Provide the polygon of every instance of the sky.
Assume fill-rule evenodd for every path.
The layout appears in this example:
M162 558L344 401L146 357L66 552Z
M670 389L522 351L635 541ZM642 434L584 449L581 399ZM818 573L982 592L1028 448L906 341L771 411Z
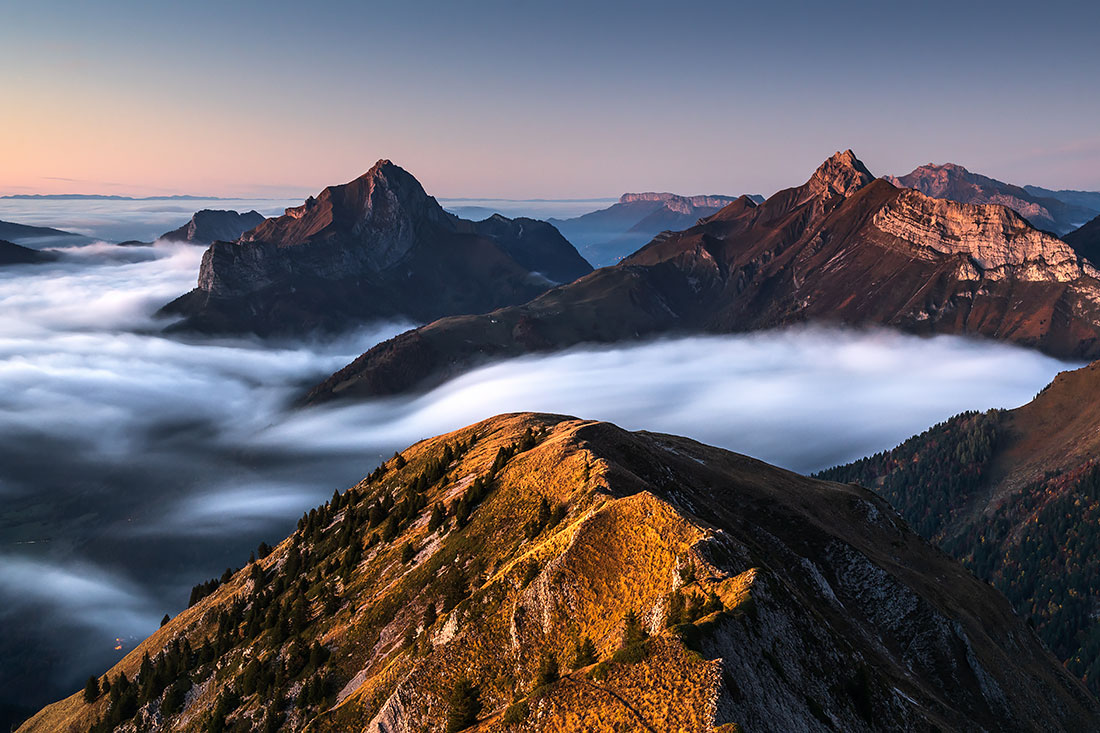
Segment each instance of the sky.
M1011 183L1100 190L1100 45L1095 42L1100 3L817 2L545 2L205 2L156 3L122 0L4 0L0 5L0 162L0 193L190 194L247 197L300 197L359 175L384 156L410 171L437 197L567 198L616 196L628 190L669 190L681 193L769 193L801 182L834 150L852 148L876 174L901 174L927 162L955 162Z

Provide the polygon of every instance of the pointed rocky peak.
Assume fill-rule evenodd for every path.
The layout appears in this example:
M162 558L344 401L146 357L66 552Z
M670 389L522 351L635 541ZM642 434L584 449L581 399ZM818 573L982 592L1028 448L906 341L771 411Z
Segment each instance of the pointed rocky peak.
M875 178L850 149L845 151L836 153L822 163L804 187L809 195L819 195L823 194L848 196L870 183Z
M378 216L385 218L404 212L412 216L433 215L442 211L435 199L428 195L415 177L387 159L381 159L363 175L346 184L328 187L317 197L320 204L330 200L334 209L334 219L354 226Z
M345 184L329 186L300 206L287 209L284 216L270 219L242 237L242 241L268 242L283 247L339 237L343 240L364 242L378 252L380 267L392 264L412 246L415 231L425 224L452 227L455 218L443 210L434 198L428 195L415 177L387 159L382 159L361 176Z

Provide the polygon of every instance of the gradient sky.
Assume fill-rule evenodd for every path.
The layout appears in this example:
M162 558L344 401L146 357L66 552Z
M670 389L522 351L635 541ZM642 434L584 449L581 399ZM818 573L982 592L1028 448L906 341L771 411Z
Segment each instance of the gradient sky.
M0 5L0 193L51 192L257 196L304 195L357 176L381 156L395 160L439 197L601 197L632 190L668 190L684 193L765 193L800 183L832 151L851 147L876 174L902 174L925 162L954 162L1012 183L1100 190L1100 2L791 3L787 2L437 2L204 2L1 0Z

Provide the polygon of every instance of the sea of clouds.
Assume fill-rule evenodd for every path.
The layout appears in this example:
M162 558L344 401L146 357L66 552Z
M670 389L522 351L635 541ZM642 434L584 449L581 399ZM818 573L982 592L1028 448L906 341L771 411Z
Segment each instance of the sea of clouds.
M273 543L288 533L301 513L366 475L385 457L413 442L503 412L538 410L613 421L625 427L683 434L805 473L878 451L962 410L1017 406L1028 400L1060 370L1074 366L1013 346L948 337L925 339L886 332L827 331L809 328L733 336L668 339L614 348L584 348L486 366L421 395L303 410L290 406L304 390L373 345L412 324L376 324L332 340L271 343L245 338L191 339L163 337L156 309L194 286L203 248L178 243L134 248L101 243L63 250L58 263L0 268L0 622L11 632L0 637L0 689L38 704L71 691L157 627L162 614L180 611L192 585L244 561L260 539Z

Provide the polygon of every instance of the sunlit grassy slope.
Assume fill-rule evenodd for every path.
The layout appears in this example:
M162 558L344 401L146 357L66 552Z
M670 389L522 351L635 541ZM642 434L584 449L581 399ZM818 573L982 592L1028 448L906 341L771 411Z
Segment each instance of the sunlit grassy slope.
M25 731L121 730L500 731L974 730L1085 729L1100 725L1097 703L1055 663L999 595L914 535L882 500L858 487L814 481L738 455L676 437L624 431L612 425L549 415L503 415L411 446L354 487L301 519L298 531L171 620L106 674L112 689L87 704L82 692L43 710L24 726Z

